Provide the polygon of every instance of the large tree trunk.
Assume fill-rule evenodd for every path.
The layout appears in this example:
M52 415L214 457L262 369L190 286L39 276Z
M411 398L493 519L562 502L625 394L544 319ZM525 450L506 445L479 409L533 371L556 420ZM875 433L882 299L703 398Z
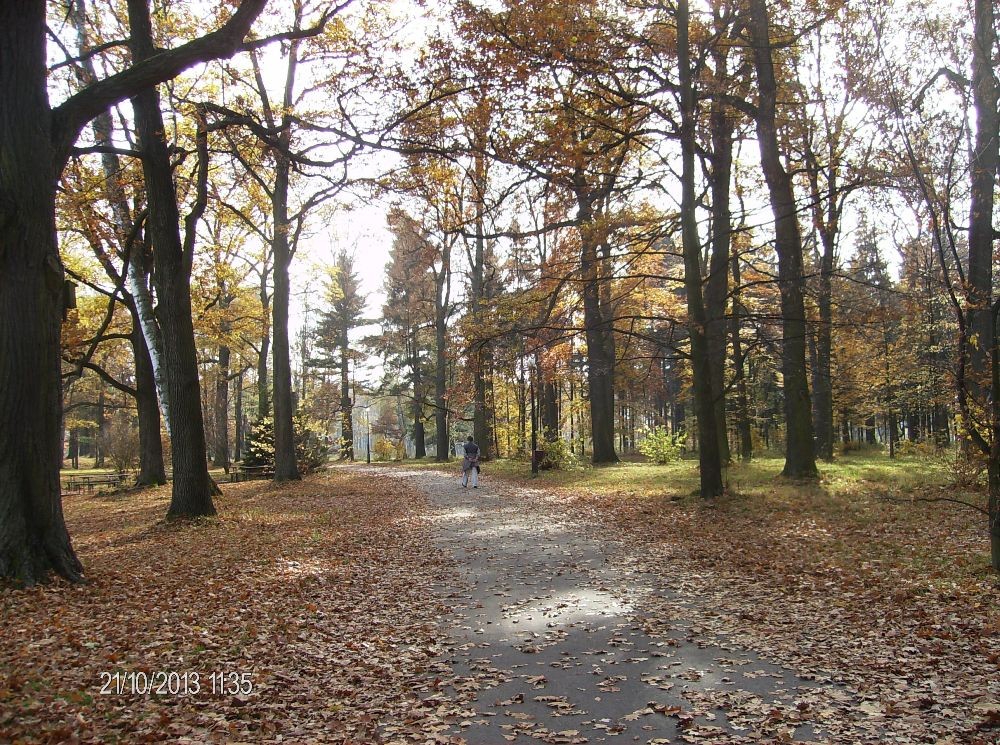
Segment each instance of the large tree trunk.
M736 379L736 419L740 456L741 461L748 461L752 459L753 451L749 398L747 382L746 357L742 344L741 333L741 321L744 311L741 300L739 257L733 254L731 261L734 288L733 297L733 315L731 323L731 333L732 353Z
M480 458L487 461L491 456L493 438L490 427L492 416L488 404L489 376L492 372L492 346L484 339L474 339L472 349L473 363L473 436L480 448ZM475 192L474 196L476 215L475 224L476 234L474 259L472 263L471 290L471 310L474 328L478 331L482 324L482 304L485 299L485 259L484 194L486 186L486 159L480 152L475 159Z
M547 442L553 442L559 439L560 435L558 408L558 396L556 383L550 379L545 379L542 385L542 399L541 414L543 439Z
M598 296L599 290L596 274L597 258L592 249L584 249L582 265L584 276L583 299L587 346L589 399L591 416L592 462L596 464L618 462L614 440L614 361L609 359L607 353L608 345L606 337L612 333L602 315Z
M824 250L821 260L818 300L819 312L819 324L816 336L816 363L814 392L816 400L816 446L818 456L829 462L833 459L834 426L833 415L832 372L831 364L832 352L832 282L835 237L827 231L821 231Z
M74 582L82 579L82 567L72 548L61 508L59 470L62 459L62 401L60 357L60 325L64 299L64 277L56 240L55 215L55 189L58 167L52 139L52 117L46 96L45 3L21 0L0 3L0 139L0 316L0 455L0 578L30 585L43 580L51 570Z
M161 422L153 369L146 343L137 315L133 311L132 318L133 325L130 337L135 363L136 402L139 434L140 454L139 473L136 480L136 486L161 485L166 483L160 426Z
M105 387L102 382L98 391L98 398L95 413L94 463L94 468L104 468L105 464L105 446L107 438L108 423L105 404L106 394Z
M578 215L577 221L581 242L581 261L580 272L582 288L585 334L587 345L587 377L591 418L592 460L593 464L614 463L619 461L615 448L614 374L615 354L612 319L604 314L611 311L601 300L601 273L597 247L599 240L594 222L593 205L585 194L586 186L580 182L577 186Z
M245 0L223 28L195 44L186 44L161 53L158 64L130 70L112 80L100 81L68 99L53 112L46 95L46 4L35 0L10 0L0 4L0 111L0 319L0 429L0 577L34 584L52 570L73 581L82 578L82 567L73 552L65 526L60 499L59 471L62 445L60 351L60 321L64 300L64 277L57 246L55 226L55 185L72 146L86 122L119 100L173 76L190 65L220 55L231 55L262 8L265 0Z
M272 242L274 257L274 290L272 302L273 367L275 462L274 481L296 480L301 478L296 461L293 424L294 406L292 388L288 323L290 293L289 280L289 268L291 261L291 251L288 238L289 223L287 202L288 198L290 166L287 157L279 155L272 203L273 225L274 234Z
M219 346L216 372L214 406L215 433L215 444L213 450L213 464L217 467L222 467L228 474L230 465L229 431L228 427L229 419L229 382L231 349L225 344Z
M998 236L993 225L996 182L1000 160L1000 121L998 81L993 61L998 50L994 0L975 0L972 80L977 129L974 156L971 165L971 184L969 230L969 271L970 299L969 322L970 330L980 341L971 352L974 391L987 380L992 424L988 450L989 489L988 505L991 542L991 561L994 569L1000 570L1000 368L1000 356L997 351L996 316L993 291L993 244ZM988 375L983 352L990 349Z
M711 203L712 218L711 257L704 297L707 317L706 336L713 403L720 461L727 464L731 459L726 414L726 394L725 375L728 327L726 316L732 229L730 196L733 149L734 117L720 97L712 99L710 125L712 142ZM719 44L712 51L715 64L715 85L722 90L727 78L727 46Z
M148 215L148 232L153 247L154 267L154 283L157 291L159 323L163 335L164 359L172 420L172 496L167 518L188 517L216 514L211 495L217 488L208 473L205 436L189 285L192 257L182 244L179 232L179 216L158 92L152 88L134 96L132 101L147 193ZM128 0L133 61L139 62L155 54L147 0Z
M270 394L268 368L268 363L270 352L270 295L267 288L267 270L265 266L262 270L259 296L263 315L263 324L257 361L257 421L264 420L270 413Z
M419 365L419 353L416 346L416 331L414 331L410 362L413 385L413 402L412 406L414 446L415 450L415 458L421 459L426 457L426 436L423 418L423 398L424 394L422 378Z
M445 312L439 301L435 319L436 358L435 381L435 424L436 460L441 462L449 460L451 455L450 438L448 428L448 414L446 392L447 388L446 321Z
M803 267L802 244L791 180L781 161L776 120L777 83L775 77L769 35L769 19L765 0L749 0L749 21L759 93L756 127L762 166L775 223L775 248L778 258L778 281L781 299L782 327L782 358L781 367L784 385L784 409L786 424L786 441L784 475L795 478L817 478L813 425L806 362L806 324L803 294Z
M450 310L451 268L451 244L446 242L441 246L441 267L435 278L435 314L434 318L436 355L435 378L435 392L436 460L440 462L450 460L451 454L447 394L448 372L446 348L447 340L447 322Z
M701 249L696 221L695 180L695 99L689 51L689 12L687 0L679 0L677 13L678 21L678 55L681 108L682 191L681 210L682 245L693 385L699 441L699 455L700 495L706 499L723 494L720 445L717 414L714 401L710 352L706 331L707 319L702 293L702 278L700 264ZM718 326L722 333L721 353L724 360L725 347L724 326L719 318ZM728 275L725 260L722 274Z
M341 359L341 410L342 426L341 459L355 461L354 444L353 415L353 400L351 396L349 369L349 339L346 327L340 339Z
M235 421L234 434L234 458L237 462L242 460L244 449L244 425L243 386L245 370L241 370L236 378L236 395L234 409L234 417Z

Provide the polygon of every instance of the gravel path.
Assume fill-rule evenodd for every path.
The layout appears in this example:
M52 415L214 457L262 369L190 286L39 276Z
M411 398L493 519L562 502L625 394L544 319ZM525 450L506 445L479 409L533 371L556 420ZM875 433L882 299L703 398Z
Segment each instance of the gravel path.
M452 616L445 619L447 659L455 675L446 692L464 704L467 715L451 732L471 744L531 743L804 742L825 740L806 722L777 731L768 725L770 711L808 710L820 687L743 649L705 644L684 617L644 619L640 611L643 597L650 592L669 592L669 578L645 577L632 568L628 549L589 525L575 520L543 493L489 481L478 489L462 488L457 477L441 472L391 471L428 495L435 542L453 560L460 579L457 587L444 588Z

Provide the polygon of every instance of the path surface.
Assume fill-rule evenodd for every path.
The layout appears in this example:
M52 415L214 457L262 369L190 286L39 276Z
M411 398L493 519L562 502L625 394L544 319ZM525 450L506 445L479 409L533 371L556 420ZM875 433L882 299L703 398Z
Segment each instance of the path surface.
M463 489L456 477L436 472L394 472L428 495L437 546L454 560L460 579L458 588L447 588L451 617L446 619L448 659L455 676L446 693L466 703L467 716L454 731L469 743L540 742L561 743L822 741L803 715L791 726L780 712L806 712L816 704L820 686L769 663L747 650L705 644L682 617L645 622L637 610L654 579L659 592L669 591L669 578L650 578L629 567L629 551L591 526L575 520L542 493L489 482L478 489ZM834 695L847 695L828 685Z

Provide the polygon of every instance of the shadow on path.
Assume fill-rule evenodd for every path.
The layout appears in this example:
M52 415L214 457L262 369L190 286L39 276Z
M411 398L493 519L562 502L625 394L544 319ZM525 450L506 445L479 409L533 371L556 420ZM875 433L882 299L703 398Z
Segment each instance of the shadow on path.
M445 619L447 658L454 675L444 692L466 704L466 717L451 731L472 745L511 742L585 743L624 742L660 743L675 742L725 743L826 741L808 722L820 685L767 662L748 650L696 642L689 623L682 617L645 620L637 610L641 597L651 591L628 566L628 552L613 541L596 536L589 526L573 523L533 491L487 484L478 489L463 489L457 478L438 472L392 471L427 494L434 540L459 572L461 586L444 588L452 617ZM831 685L823 693L846 699L849 694Z

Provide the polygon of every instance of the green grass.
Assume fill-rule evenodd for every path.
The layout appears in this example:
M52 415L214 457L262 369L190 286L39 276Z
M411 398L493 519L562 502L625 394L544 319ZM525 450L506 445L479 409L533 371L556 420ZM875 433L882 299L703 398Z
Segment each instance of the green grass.
M832 495L853 491L859 487L876 485L882 488L905 492L917 487L945 483L947 479L946 469L940 461L921 456L905 456L892 459L879 452L863 452L840 456L832 463L819 462L820 479L817 483L788 481L779 476L785 460L781 456L766 454L747 463L735 463L725 469L724 479L731 493L745 495L789 485L797 490ZM650 462L624 461L614 465L596 466L585 465L570 470L543 470L532 480L529 461L502 459L483 463L483 477L495 476L516 481L529 481L538 486L579 490L597 494L629 494L676 499L689 497L698 487L698 464L695 458L687 458L665 465L657 465ZM458 460L441 463L429 459L375 464L381 466L417 469L456 471Z

